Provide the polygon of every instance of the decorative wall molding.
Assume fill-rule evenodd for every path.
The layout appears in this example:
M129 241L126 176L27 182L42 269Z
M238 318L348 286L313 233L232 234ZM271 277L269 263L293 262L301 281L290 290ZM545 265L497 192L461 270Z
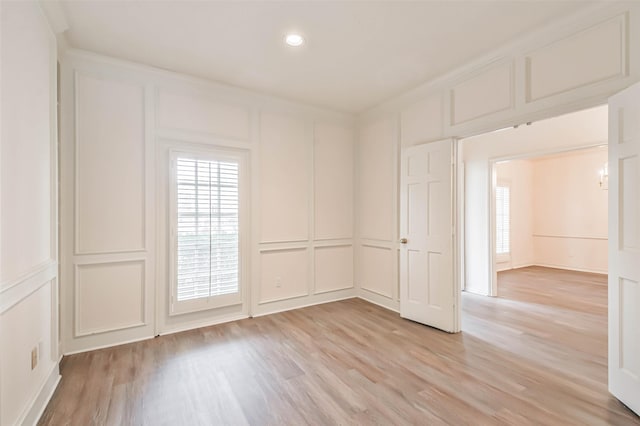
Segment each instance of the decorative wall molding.
M147 186L147 165L145 160L147 155L147 147L145 143L141 143L142 155L141 174L142 178L141 241L141 247L127 247L114 250L84 250L81 246L81 218L79 202L79 175L78 170L81 135L79 129L80 115L79 98L79 82L82 77L91 78L104 81L133 86L139 89L141 96L143 132L141 142L146 140L146 129L144 123L146 115L145 86L141 83L114 77L110 77L101 73L96 73L75 69L73 73L73 184L73 226L74 255L89 255L147 251L147 225L148 207L146 198Z
M0 287L0 315L4 313L45 285L49 284L53 280L57 278L58 268L58 263L53 260L49 260L33 268L28 272L13 280L5 282Z
M77 264L74 265L74 337L76 338L117 331L132 328L141 327L147 325L145 320L146 316L146 311L145 307L146 297L145 299L147 285L146 274L146 259L142 258L138 259L118 260L108 260L96 261L91 263ZM140 289L141 293L140 298L140 320L126 324L121 324L111 327L106 327L89 330L83 330L80 320L80 306L82 303L79 290L82 283L80 281L80 271L84 268L101 265L117 265L121 264L141 264Z
M628 29L629 13L625 12L611 19L599 22L567 37L562 38L530 52L524 56L525 66L525 102L529 103L542 99L569 92L583 86L588 86L612 79L621 78L629 75L629 49L628 42L629 34ZM574 69L591 70L592 58L598 57L600 66L605 65L602 58L603 54L613 54L619 55L615 64L611 64L614 68L598 75L594 75L589 77L577 75ZM541 89L537 87L538 82L551 80L558 77L563 71L566 84L556 83L555 88ZM592 41L606 37L617 37L618 49L613 49L611 45L599 46ZM546 70L544 64L538 66L536 61L543 61L547 59ZM575 58L574 52L584 52L581 57ZM542 77L536 78L536 71L542 73ZM563 65L562 60L568 61ZM594 50L600 48L600 52Z
M599 236L577 235L566 235L544 234L537 234L533 233L531 237L538 238L544 238L567 239L572 239L595 240L599 240L608 241L608 237L604 236Z
M59 372L59 365L57 361L52 367L49 374L39 390L35 395L32 401L28 405L28 407L16 424L23 425L36 425L38 421L44 412L56 389L62 377Z
M490 64L483 69L480 69L471 76L457 83L449 89L450 121L449 125L454 126L510 109L515 108L515 64L512 59L508 58ZM475 110L470 106L475 102Z
M164 88L157 88L155 94L155 103L156 123L158 131L175 131L185 134L194 134L205 135L212 138L226 139L238 142L250 142L251 112L249 106L236 102L218 99L213 96L208 96L201 93L187 93L183 90L175 90ZM204 119L190 127L186 123L182 125L178 123L172 124L170 120L174 119L184 109L184 105L176 111L171 109L173 103L192 104L192 112L211 115L208 117L198 117ZM214 123L212 119L217 118L221 119L225 109L232 115L221 123ZM229 121L235 121L236 129L218 130L212 128L229 125ZM190 119L198 118L191 114Z

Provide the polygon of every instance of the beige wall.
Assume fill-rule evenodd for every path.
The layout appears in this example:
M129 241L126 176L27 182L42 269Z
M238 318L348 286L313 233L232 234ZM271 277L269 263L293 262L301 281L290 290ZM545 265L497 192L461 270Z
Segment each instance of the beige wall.
M530 161L522 160L515 160L496 164L495 170L497 184L507 184L510 188L510 220L511 228L510 241L510 255L495 259L497 270L502 270L527 266L534 263L533 237L533 220L535 211L533 200L533 168Z
M607 148L602 147L525 160L517 160L496 164L496 182L507 182L511 188L511 253L507 258L495 260L498 271L532 265L536 265L591 272L607 273L607 192L599 186L599 171L607 160Z
M0 244L0 424L5 425L34 423L58 381L57 260L56 114L56 42L38 3L30 1L18 2L0 2L1 27L1 113ZM33 349L37 352L38 364L32 369L31 356Z
M533 202L534 206L533 235L533 243L535 255L535 264L547 266L603 273L607 273L607 252L608 248L607 233L608 220L607 216L608 192L600 188L598 172L607 160L607 151L605 147L592 150L582 151L533 161Z

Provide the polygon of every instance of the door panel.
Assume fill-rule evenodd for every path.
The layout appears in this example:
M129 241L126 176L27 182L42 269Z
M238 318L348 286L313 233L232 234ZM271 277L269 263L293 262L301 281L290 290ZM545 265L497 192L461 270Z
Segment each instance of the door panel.
M447 140L404 149L402 154L401 173L401 203L400 236L407 241L400 246L401 317L451 332L456 331L456 313L455 300L456 288L454 280L453 209L453 185L454 179L452 163L454 140Z
M611 98L609 103L609 282L609 391L636 413L640 413L640 236L640 162L640 84L636 84Z

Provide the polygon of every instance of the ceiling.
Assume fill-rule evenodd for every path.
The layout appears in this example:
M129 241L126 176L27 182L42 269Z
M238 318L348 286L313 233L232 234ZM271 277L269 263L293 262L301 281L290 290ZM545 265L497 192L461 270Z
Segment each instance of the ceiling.
M407 2L333 1L87 1L60 1L69 27L65 37L71 46L307 103L347 112L360 112L440 75L553 20L572 14L591 3L580 1L440 1ZM284 46L283 37L289 31L299 31L308 41L301 49Z

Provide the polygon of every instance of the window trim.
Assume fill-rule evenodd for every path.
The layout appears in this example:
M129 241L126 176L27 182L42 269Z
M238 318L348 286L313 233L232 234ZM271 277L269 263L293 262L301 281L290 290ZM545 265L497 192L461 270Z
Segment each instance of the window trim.
M247 238L249 234L247 207L248 188L246 174L247 156L244 152L219 148L212 148L205 151L177 149L169 151L169 264L169 316L179 315L244 304L246 290L248 256L247 243ZM238 179L239 204L238 209L239 222L238 243L238 292L236 293L179 301L177 299L177 187L176 162L178 158L185 158L206 161L219 161L223 160L237 161L239 166Z

